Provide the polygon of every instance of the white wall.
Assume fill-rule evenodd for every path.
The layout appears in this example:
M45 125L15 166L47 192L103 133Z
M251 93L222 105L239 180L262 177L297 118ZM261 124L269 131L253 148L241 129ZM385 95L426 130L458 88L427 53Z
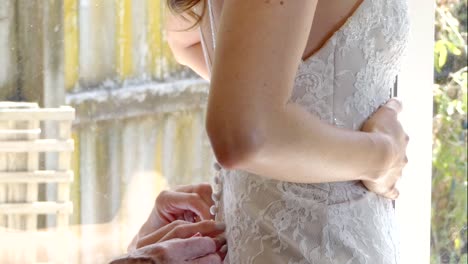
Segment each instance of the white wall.
M412 23L412 36L409 46L409 52L402 72L399 77L399 96L403 101L404 110L401 119L410 138L410 143L408 147L408 153L409 163L403 174L403 178L400 183L401 196L397 203L397 215L400 226L401 252L401 264L430 263L430 236L432 152L432 96L433 72L434 15L435 0L409 0Z

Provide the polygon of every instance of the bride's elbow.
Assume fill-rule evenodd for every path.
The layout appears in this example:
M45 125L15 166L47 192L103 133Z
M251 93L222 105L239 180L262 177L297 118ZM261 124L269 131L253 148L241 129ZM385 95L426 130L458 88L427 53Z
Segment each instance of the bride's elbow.
M264 136L257 127L249 127L241 125L236 125L232 122L227 121L225 119L221 122L212 119L208 116L206 124L206 130L209 138L216 158L222 167L226 169L245 169L258 155L264 144Z

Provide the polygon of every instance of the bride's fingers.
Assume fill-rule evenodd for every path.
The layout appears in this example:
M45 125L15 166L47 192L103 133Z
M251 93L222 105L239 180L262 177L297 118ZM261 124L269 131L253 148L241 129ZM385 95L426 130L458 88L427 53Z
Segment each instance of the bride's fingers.
M399 196L399 192L397 188L393 188L392 190L384 194L384 196L388 198L389 199L396 200Z
M384 106L393 110L398 114L399 113L402 111L402 104L401 100L395 97L396 98L391 98Z
M401 179L403 176L403 168L399 169L395 174L394 181L392 188L389 189L391 190L395 189L395 187L399 180L401 180Z

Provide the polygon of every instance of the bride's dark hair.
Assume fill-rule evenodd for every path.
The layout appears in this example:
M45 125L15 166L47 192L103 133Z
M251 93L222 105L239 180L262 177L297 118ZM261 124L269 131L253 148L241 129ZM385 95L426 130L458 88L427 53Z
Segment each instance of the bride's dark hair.
M181 15L185 18L189 20L193 20L195 21L193 25L192 24L192 28L198 25L200 22L204 14L205 10L206 0L167 0L167 3L170 10L172 12L175 14ZM201 13L202 14L198 14L194 11L194 7L200 3L202 3L202 7L203 9ZM188 15L188 18L184 16L182 15Z

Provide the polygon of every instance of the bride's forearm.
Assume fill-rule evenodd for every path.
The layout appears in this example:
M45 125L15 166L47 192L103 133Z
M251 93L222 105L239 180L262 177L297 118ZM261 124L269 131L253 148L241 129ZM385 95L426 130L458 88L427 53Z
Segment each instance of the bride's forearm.
M223 139L230 138L231 140L216 141L216 135L212 140L213 146L218 159L224 167L231 169L241 169L273 179L292 182L309 183L331 182L370 179L375 176L377 171L385 168L389 154L386 147L384 139L379 135L337 128L325 123L296 104L287 104L284 108L270 111L261 121L242 132L242 128L229 128L239 130L233 133L224 131L211 132L230 134Z

